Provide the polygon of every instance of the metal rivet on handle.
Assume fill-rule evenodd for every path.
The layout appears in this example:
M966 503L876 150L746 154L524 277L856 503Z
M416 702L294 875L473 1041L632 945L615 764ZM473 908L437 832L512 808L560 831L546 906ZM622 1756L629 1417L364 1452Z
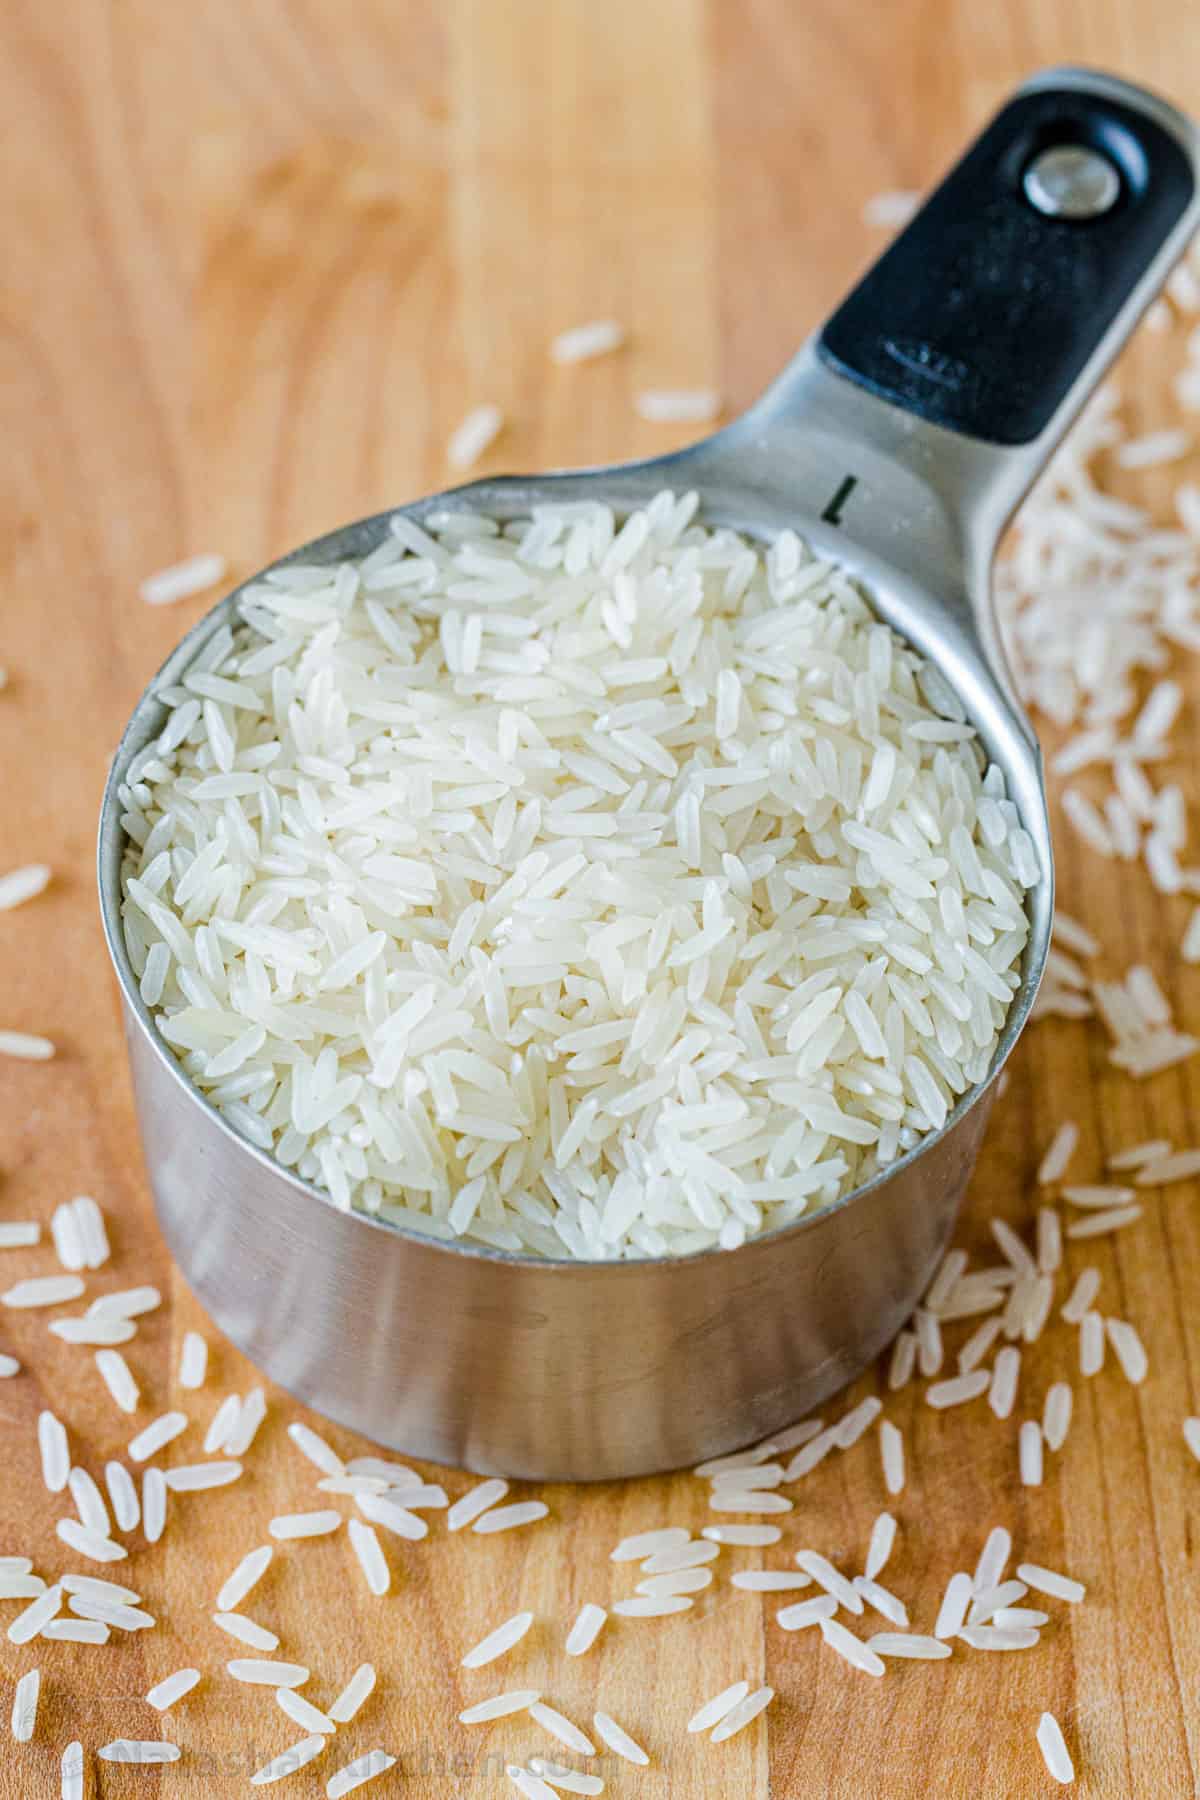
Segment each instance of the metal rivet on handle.
M1098 217L1110 210L1119 196L1121 184L1119 174L1107 156L1095 149L1079 145L1061 145L1042 151L1027 168L1023 182L1026 197L1035 209L1048 217L1080 220Z

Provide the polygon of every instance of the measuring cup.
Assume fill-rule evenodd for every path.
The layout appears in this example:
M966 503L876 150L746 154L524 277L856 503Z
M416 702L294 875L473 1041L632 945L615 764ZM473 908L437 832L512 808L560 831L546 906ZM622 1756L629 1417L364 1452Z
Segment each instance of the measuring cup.
M760 1437L818 1405L875 1358L911 1314L946 1244L974 1164L1000 1070L1031 1008L1048 945L1052 906L1051 845L1038 749L997 650L989 602L990 562L1006 521L1197 227L1197 133L1163 101L1104 75L1067 69L1039 75L1010 100L865 278L745 417L679 454L605 471L480 481L455 491L455 501L510 519L539 502L602 498L627 513L665 486L699 489L705 518L763 538L788 525L864 584L882 616L947 676L1003 775L1041 862L1022 974L988 1079L961 1099L942 1128L837 1205L729 1251L611 1263L540 1259L429 1239L349 1211L241 1138L190 1083L143 1006L120 926L120 782L166 718L156 692L179 679L214 631L237 616L234 592L182 641L140 701L118 749L104 797L98 852L104 930L120 983L142 1137L162 1228L182 1271L218 1326L272 1378L319 1411L390 1447L474 1470L548 1479L632 1476L710 1457ZM362 557L386 535L388 513L338 529L274 566ZM405 509L418 521L446 500L440 495Z

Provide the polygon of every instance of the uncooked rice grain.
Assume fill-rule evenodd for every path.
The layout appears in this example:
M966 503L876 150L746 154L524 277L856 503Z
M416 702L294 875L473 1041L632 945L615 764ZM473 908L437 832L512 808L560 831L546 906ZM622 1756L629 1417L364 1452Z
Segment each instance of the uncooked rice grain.
M211 1615L213 1623L221 1630L253 1649L273 1653L279 1646L279 1639L276 1634L239 1613L218 1611Z
M504 419L501 409L493 404L485 404L472 409L462 420L451 435L446 448L447 461L456 469L467 469L483 456L503 429Z
M1037 1180L1040 1185L1048 1185L1058 1182L1064 1174L1077 1146L1079 1138L1079 1128L1075 1122L1069 1120L1061 1123L1043 1157L1037 1173Z
M371 1592L376 1596L382 1596L388 1592L390 1585L390 1571L377 1534L371 1526L351 1517L348 1521L348 1531L351 1543Z
M601 356L622 346L625 341L625 329L614 319L598 319L562 331L552 341L550 347L551 360L559 364L572 364Z
M180 1385L187 1389L198 1389L203 1386L207 1372L208 1356L208 1346L206 1340L198 1333L189 1330L185 1335L181 1353L179 1376Z
M337 1531L342 1522L342 1515L333 1509L329 1509L300 1514L278 1515L269 1521L268 1529L272 1537L283 1540L321 1536Z
M893 1632L876 1634L867 1641L867 1647L881 1657L891 1657L928 1660L944 1659L952 1655L952 1646L940 1638L917 1634Z
M1017 1567L1017 1577L1030 1588L1070 1603L1078 1603L1084 1599L1086 1591L1084 1585L1070 1577L1036 1564L1024 1563Z
M1073 1784L1075 1777L1075 1769L1060 1726L1054 1715L1043 1711L1037 1728L1036 1737L1044 1759L1047 1770L1053 1779L1063 1785Z
M326 1785L327 1800L338 1800L394 1766L398 1758L380 1749L374 1749L346 1764L330 1778Z
M159 1711L166 1711L191 1691L202 1680L200 1671L193 1668L183 1668L153 1686L146 1696L146 1702Z
M1042 1428L1047 1448L1055 1452L1061 1449L1069 1430L1073 1406L1073 1392L1066 1382L1056 1382L1048 1389L1044 1405Z
M459 1713L459 1722L466 1724L484 1723L519 1712L526 1711L541 1698L540 1690L511 1690L469 1707Z
M16 1683L11 1716L11 1729L14 1740L20 1743L31 1742L35 1732L40 1690L40 1670L35 1668L23 1674Z
M566 1637L564 1647L566 1654L574 1657L585 1654L595 1642L608 1616L606 1609L593 1602L587 1602L581 1608Z
M38 1035L8 1030L0 1030L0 1053L19 1060L40 1061L52 1059L55 1054L55 1047L52 1041Z
M347 1723L354 1718L374 1689L376 1682L376 1671L371 1663L362 1663L355 1671L348 1683L328 1710L330 1717L340 1724Z
M244 1556L218 1592L216 1603L217 1610L225 1612L234 1610L262 1577L273 1559L273 1547L262 1546Z
M511 1617L468 1650L461 1659L461 1666L468 1668L478 1668L492 1662L512 1648L525 1636L533 1623L534 1615L531 1611L521 1611Z
M885 1674L885 1665L880 1657L838 1621L834 1618L826 1618L819 1622L821 1634L825 1642L848 1662L865 1674L877 1677Z
M204 553L163 569L145 578L140 585L140 597L146 603L152 605L167 605L183 600L214 586L223 579L227 566L225 557L214 553Z
M180 1411L171 1411L162 1415L138 1433L128 1446L128 1453L134 1461L144 1462L185 1431L189 1423L187 1415Z
M0 1303L14 1309L25 1309L52 1306L79 1298L85 1292L85 1284L78 1275L65 1274L56 1276L36 1277L20 1281L0 1296Z
M593 1757L596 1753L596 1747L583 1731L563 1714L539 1699L531 1703L528 1709L529 1716L568 1748L581 1755Z
M48 884L51 873L49 866L42 864L31 864L11 871L6 875L0 876L0 911L9 910L35 897L43 891Z
M226 1665L228 1673L236 1680L249 1684L279 1686L299 1686L309 1679L310 1671L302 1665L284 1662L253 1659L235 1659Z
M163 1472L155 1465L147 1468L143 1476L141 1502L143 1532L148 1543L157 1542L162 1536L166 1523L167 1489Z
M473 1521L472 1530L479 1534L490 1534L508 1530L545 1518L549 1512L548 1504L540 1501L527 1501L487 1510ZM412 1505L411 1501L405 1495L405 1505Z
M285 1778L311 1763L327 1747L328 1737L318 1734L313 1734L295 1744L252 1774L250 1778L252 1785L268 1785Z
M330 1734L336 1732L336 1722L297 1692L287 1687L280 1687L275 1692L276 1701L280 1708L289 1719L311 1733Z
M826 1593L809 1600L788 1605L776 1612L776 1621L783 1630L800 1630L818 1624L824 1619L834 1616L839 1607L835 1596Z
M651 1760L648 1754L607 1712L598 1711L593 1714L593 1721L597 1734L605 1745L625 1760L639 1766L647 1766Z
M745 1547L767 1547L780 1541L782 1533L778 1525L728 1524L708 1525L702 1528L702 1537L718 1545Z

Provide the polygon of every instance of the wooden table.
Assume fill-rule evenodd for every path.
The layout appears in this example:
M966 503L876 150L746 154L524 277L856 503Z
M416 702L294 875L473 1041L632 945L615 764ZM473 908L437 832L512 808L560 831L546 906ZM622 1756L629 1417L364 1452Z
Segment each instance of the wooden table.
M215 547L242 573L337 522L444 485L446 436L470 405L495 400L510 420L485 467L527 469L665 450L687 433L636 421L630 397L641 386L720 386L732 411L751 399L878 247L859 210L877 189L926 185L1016 79L1055 59L1111 65L1200 107L1190 10L1174 0L789 6L785 0L444 0L215 0L189 7L146 0L11 1L0 78L6 145L2 368L0 660L11 673L0 703L0 866L44 858L56 872L46 896L0 921L0 1025L47 1033L60 1047L53 1064L0 1063L0 1215L45 1220L59 1199L88 1190L105 1206L117 1253L91 1291L155 1280L167 1297L129 1351L145 1396L138 1424L178 1403L206 1422L220 1393L252 1384L252 1369L219 1340L205 1392L182 1395L175 1377L182 1331L206 1324L158 1240L136 1138L116 1004L93 894L92 840L102 778L123 721L149 674L206 601L153 611L137 599L139 577L183 555ZM404 1760L369 1795L508 1793L502 1760L553 1748L527 1720L467 1730L459 1707L509 1684L537 1685L575 1718L603 1705L654 1750L649 1771L610 1762L610 1793L816 1800L1030 1796L1053 1792L1033 1742L1041 1709L1057 1712L1078 1755L1080 1795L1165 1800L1194 1793L1200 1752L1200 1626L1195 1569L1200 1480L1179 1432L1196 1403L1200 1224L1194 1188L1152 1199L1139 1229L1088 1249L1105 1276L1104 1305L1142 1327L1153 1374L1134 1391L1111 1368L1081 1389L1069 1444L1041 1490L1016 1485L1016 1429L977 1407L946 1420L906 1394L890 1407L906 1434L911 1472L891 1577L927 1630L948 1573L973 1564L988 1525L1011 1525L1022 1556L1074 1571L1090 1588L1027 1656L960 1655L869 1681L722 1579L681 1621L615 1623L590 1657L566 1663L560 1638L581 1601L631 1590L607 1552L623 1531L709 1518L694 1479L550 1491L553 1521L507 1538L432 1538L394 1553L394 1594L369 1600L342 1537L289 1548L247 1608L315 1669L309 1692L327 1704L358 1660L378 1664L378 1694L318 1763L278 1791L314 1795L335 1766L379 1744ZM168 1734L186 1759L158 1777L96 1764L89 1778L103 1795L235 1795L253 1768L300 1736L264 1692L235 1687L222 1670L234 1647L207 1620L219 1580L277 1513L316 1501L284 1428L300 1409L277 1393L240 1489L182 1502L164 1541L126 1564L161 1627L104 1649L0 1643L0 1703L36 1661L46 1682L37 1743L0 1754L4 1800L54 1796L65 1743ZM1082 1121L1078 1168L1095 1177L1105 1150L1157 1132L1193 1140L1197 1064L1136 1087L1108 1067L1096 1029L1050 1023L1024 1041L979 1169L966 1238L981 1247L988 1213L1027 1222L1037 1155L1065 1110ZM89 1354L50 1337L42 1314L0 1316L0 1340L26 1367L0 1386L0 1552L28 1552L44 1572L68 1567L37 1472L35 1418L48 1405L67 1421L76 1457L97 1474L133 1432L101 1387ZM1151 960L1192 1029L1200 1018L1200 976L1173 961L1185 903L1157 901L1141 873L1113 874L1061 834L1062 897L1128 960ZM873 1436L803 1484L781 1551L809 1543L856 1567L883 1497ZM682 1732L698 1701L741 1675L779 1689L767 1719L721 1748ZM629 351L582 370L552 369L545 344L556 329L606 313L629 323ZM464 1676L458 1657L487 1628L527 1604L540 1625L507 1664ZM164 1727L140 1698L155 1679L193 1660L210 1673ZM1075 1368L1073 1335L1060 1328L1036 1348L1028 1405ZM4 1282L53 1266L45 1246L2 1253ZM1137 392L1158 397L1163 365L1143 350Z

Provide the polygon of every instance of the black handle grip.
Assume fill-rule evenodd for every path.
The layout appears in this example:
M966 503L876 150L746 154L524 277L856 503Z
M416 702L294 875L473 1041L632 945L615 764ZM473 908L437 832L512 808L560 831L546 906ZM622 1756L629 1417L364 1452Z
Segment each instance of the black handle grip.
M1194 164L1177 137L1154 117L1104 92L1101 77L1096 90L1065 84L1024 91L1005 106L826 325L818 340L820 356L843 375L921 419L1003 446L1028 443L1044 430L1195 196ZM1050 217L1039 211L1025 192L1025 176L1044 151L1059 146L1091 147L1105 158L1120 180L1115 199L1098 217Z

